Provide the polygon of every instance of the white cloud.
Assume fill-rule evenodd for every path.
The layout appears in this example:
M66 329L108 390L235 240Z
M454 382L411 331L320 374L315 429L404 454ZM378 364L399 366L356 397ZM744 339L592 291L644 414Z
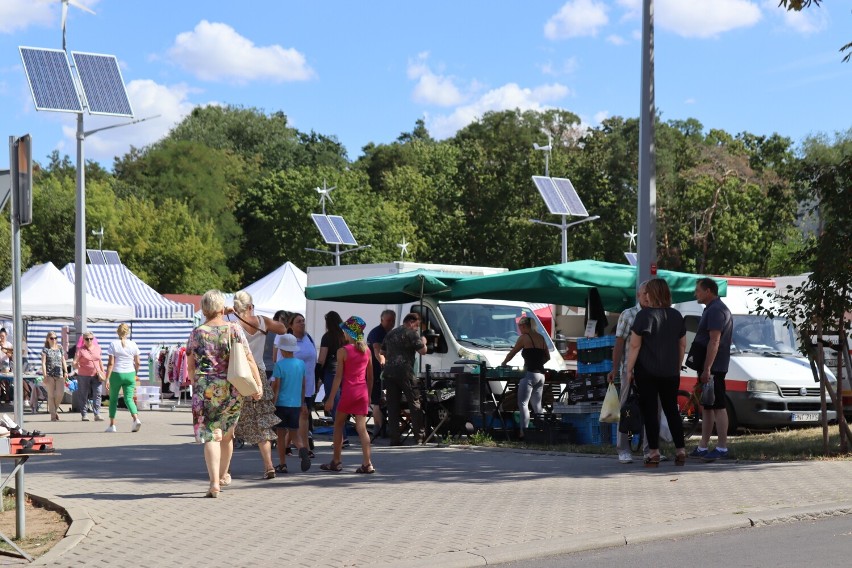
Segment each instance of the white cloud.
M762 13L756 2L748 0L655 0L655 26L660 29L672 32L683 37L710 38L735 29L753 26L762 19ZM618 4L625 9L625 18L641 18L642 10L642 0L618 0Z
M50 4L45 2L39 2L32 0L3 0L0 4L0 33L12 33L16 31L25 29L32 25L48 26L52 24L55 18L53 11Z
M608 6L602 2L596 2L592 0L569 0L562 7L559 12L550 18L545 25L544 29L545 37L552 40L559 40L573 37L590 36L596 36L599 29L609 22L607 14Z
M127 84L127 91L136 118L144 118L159 115L159 117L135 124L103 131L86 138L85 143L85 158L108 163L114 156L120 156L129 151L130 146L143 147L161 139L197 105L186 100L192 89L182 84L169 86L159 84L151 80L134 80ZM113 124L121 124L121 119L86 115L85 130L92 130ZM76 148L75 128L73 120L69 120L63 131L67 140L67 147Z
M603 110L604 111L599 111L593 115L593 120L595 125L599 125L601 123L607 118L609 118L610 114L609 111Z
M698 101L694 98L687 98L684 102L684 104L691 105L698 103L696 102Z
M465 98L451 77L435 74L427 64L429 52L422 52L413 60L408 62L407 74L410 79L416 79L417 83L412 94L412 98L416 102L423 104L443 106L451 106L460 104Z
M569 75L575 72L579 67L579 63L576 57L571 57L564 60L559 64L555 64L549 61L539 65L541 71L544 75L557 76Z
M548 108L548 104L561 99L568 95L571 91L566 86L554 83L533 88L522 88L513 82L487 92L478 99L470 104L457 107L451 114L427 117L427 126L431 134L439 139L447 138L463 127L474 121L489 111L498 111L518 108L522 110L541 110Z
M257 80L269 80L274 82L301 81L310 79L316 74L306 63L305 56L294 48L284 48L279 45L257 46L250 40L240 35L230 25L202 20L193 31L180 33L168 53L169 57L182 67L202 80L230 82L241 84Z
M610 34L612 35L607 36L606 41L614 45L619 46L626 44L626 40L619 35L615 34Z

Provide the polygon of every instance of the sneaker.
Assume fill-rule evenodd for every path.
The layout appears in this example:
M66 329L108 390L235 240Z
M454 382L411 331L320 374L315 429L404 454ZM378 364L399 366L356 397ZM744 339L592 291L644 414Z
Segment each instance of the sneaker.
M81 418L82 421L89 421L89 418L85 415L84 414Z
M726 460L731 459L730 452L726 450L727 451L721 451L717 448L714 449L706 453L701 459L706 462L711 462L717 460Z
M103 419L100 415L96 414L95 416L94 414L94 421L103 421Z
M342 448L349 448L351 444L350 443L349 439L344 439L342 443Z
M690 458L702 459L710 452L707 450L699 450L697 447L686 455Z
M104 431L107 433L115 433L117 432L117 428L115 425L111 425Z
M25 399L24 402L24 406L25 408L29 408L31 405L30 401L27 399Z
M662 454L660 454L659 459L660 462L668 461L668 457ZM650 458L650 454L648 453L649 454L644 454L644 459L646 459Z
M618 456L619 462L623 464L628 464L633 462L632 454L628 451L619 451Z
M132 432L137 432L141 429L142 424L141 420L137 419L133 422Z

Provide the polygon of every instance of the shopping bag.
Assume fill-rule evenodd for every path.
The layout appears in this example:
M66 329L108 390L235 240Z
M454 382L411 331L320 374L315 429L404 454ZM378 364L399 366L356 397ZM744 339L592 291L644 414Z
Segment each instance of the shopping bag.
M673 442L673 437L665 414L661 412L660 417L659 439L669 443Z
M602 404L599 421L603 423L618 423L620 419L620 403L617 390L614 384L610 383Z
M619 425L619 432L624 433L638 433L642 431L643 423L639 403L639 397L634 384L631 383L630 390L624 403L621 407Z
M690 347L685 363L687 367L696 371L700 374L702 373L706 358L706 346L694 341L693 342Z
M231 344L227 377L228 382L232 384L242 396L249 397L261 393L261 387L255 379L247 358L246 349L239 340L238 337L232 334L230 340Z
M713 406L715 403L715 396L714 377L711 376L708 382L702 385L702 390L700 398L700 402L702 406Z

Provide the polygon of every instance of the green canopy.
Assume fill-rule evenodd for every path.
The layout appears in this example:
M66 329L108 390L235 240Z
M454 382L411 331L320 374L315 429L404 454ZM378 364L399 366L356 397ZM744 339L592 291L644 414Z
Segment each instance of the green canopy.
M421 295L443 298L448 296L453 282L462 279L465 275L420 269L412 271L382 276L357 279L307 287L305 291L306 299L372 304L403 304L419 299Z
M572 306L585 306L590 288L597 288L605 310L618 312L635 304L636 268L628 265L589 260L583 260L548 266L524 269L491 275L465 278L454 283L449 299L483 298L548 303ZM693 300L696 281L703 276L665 270L659 270L657 276L667 281L672 293L673 302L683 302ZM719 295L724 296L728 287L725 279L713 278L719 284Z

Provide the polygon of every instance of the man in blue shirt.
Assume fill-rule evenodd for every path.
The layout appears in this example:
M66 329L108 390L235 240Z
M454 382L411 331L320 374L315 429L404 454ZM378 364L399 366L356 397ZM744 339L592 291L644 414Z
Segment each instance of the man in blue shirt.
M702 278L697 283L695 293L697 301L705 306L694 341L706 347L706 354L703 368L699 375L699 381L703 384L713 379L715 400L714 404L703 408L702 419L702 436L697 448L691 452L690 456L710 461L730 458L727 448L727 432L729 423L726 405L725 377L729 366L733 324L731 312L718 296L718 284L710 278ZM715 423L717 434L716 448L709 452L708 445Z
M383 424L383 415L381 409L383 394L381 375L385 362L385 358L381 351L382 344L388 332L394 328L396 319L396 314L393 310L387 309L381 313L380 324L370 331L367 338L367 343L371 350L373 375L373 386L370 397L373 420L372 438L377 438L380 434Z

